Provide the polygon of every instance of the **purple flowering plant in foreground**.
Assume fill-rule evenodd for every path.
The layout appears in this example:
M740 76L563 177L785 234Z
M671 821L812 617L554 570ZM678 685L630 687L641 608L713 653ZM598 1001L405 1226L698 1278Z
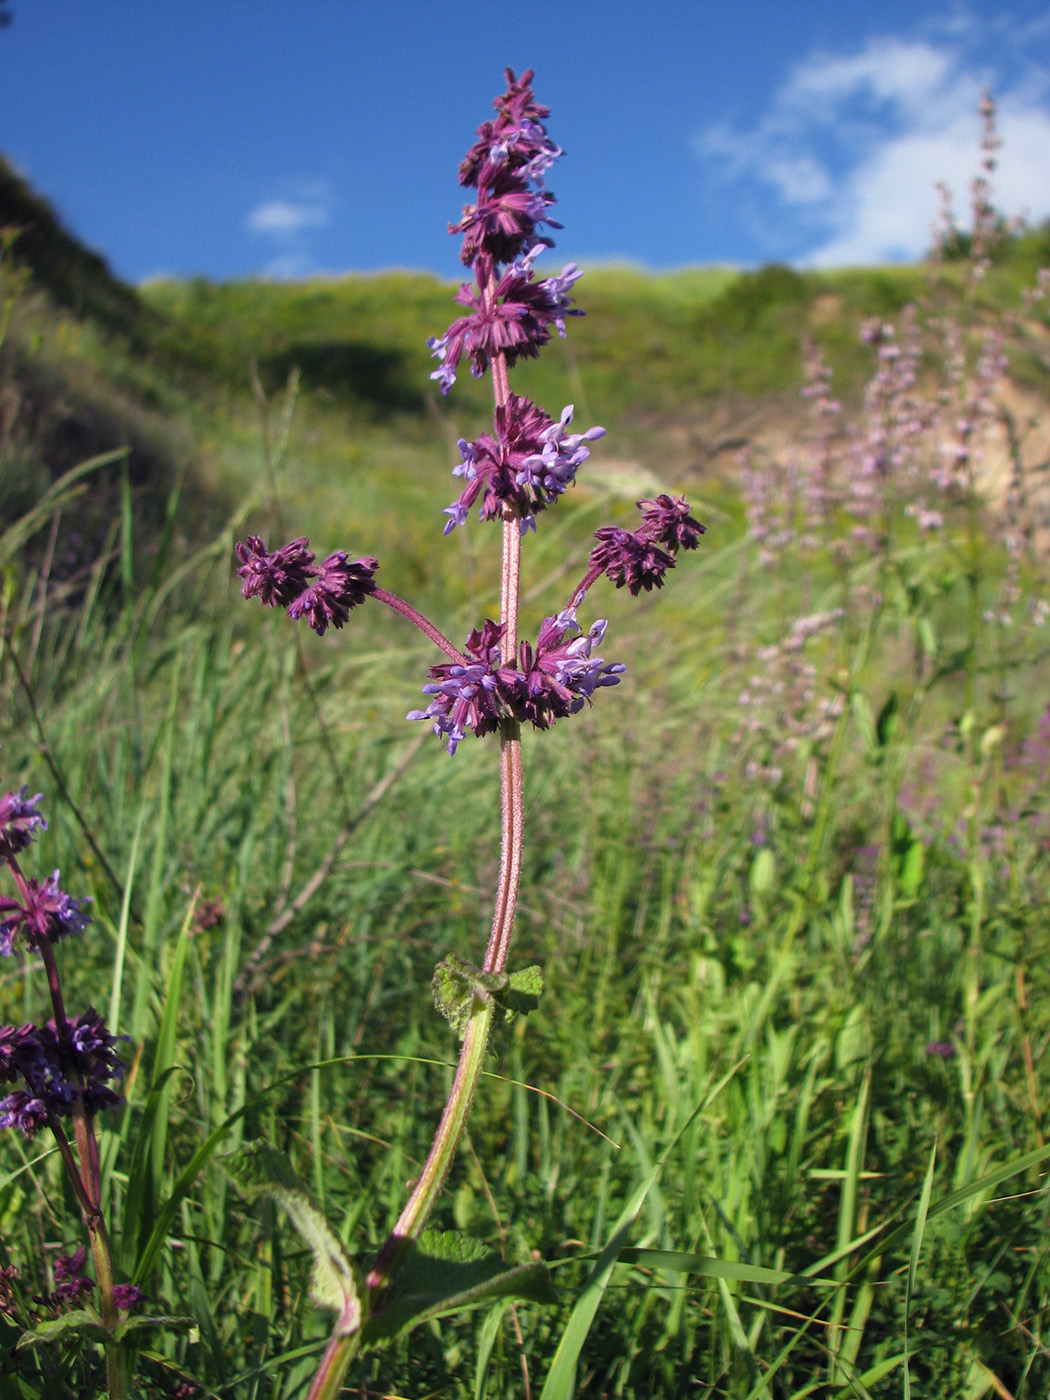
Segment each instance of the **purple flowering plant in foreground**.
M110 1397L125 1394L124 1360L119 1344L122 1319L143 1297L136 1285L115 1283L110 1240L102 1212L102 1181L96 1125L99 1114L124 1102L120 1089L125 1067L117 1043L128 1038L112 1035L94 1006L75 1016L66 1010L55 945L83 934L91 919L85 910L90 900L71 896L61 888L59 870L43 880L27 875L22 867L25 851L48 825L40 809L41 793L29 798L24 788L0 794L0 858L10 879L9 892L0 894L0 954L42 966L47 982L52 1016L44 1021L0 1026L0 1085L8 1090L0 1100L0 1125L31 1139L46 1130L54 1140L87 1231L96 1277L94 1282L85 1275L86 1246L56 1258L53 1268L54 1291L35 1300L47 1314L78 1312L84 1333L105 1338ZM14 1265L6 1265L3 1282L7 1292L18 1272ZM99 1298L97 1313L89 1303L97 1283ZM35 1318L30 1318L26 1333L32 1338Z
M466 312L428 344L438 364L432 376L447 395L465 362L476 378L490 373L494 400L492 431L458 444L460 461L452 470L463 489L445 510L444 534L466 526L471 517L501 525L503 555L499 620L487 618L458 646L405 600L379 586L376 557L352 558L341 549L319 561L303 536L273 550L255 534L236 546L243 594L305 623L320 635L347 624L351 610L369 601L386 605L419 628L442 653L423 688L427 707L409 711L407 719L428 721L452 756L468 734L500 736L502 851L490 939L480 967L452 955L438 968L434 981L437 1004L464 1040L456 1077L429 1156L391 1233L363 1278L347 1262L335 1289L340 1317L308 1398L334 1397L351 1358L373 1336L382 1337L384 1309L396 1295L395 1282L434 1207L461 1138L496 1014L525 1009L541 988L540 970L507 971L521 867L523 818L521 725L543 730L581 711L602 690L619 684L626 667L604 657L606 619L579 619L589 590L603 578L634 596L661 588L680 551L695 549L704 530L685 499L665 494L638 503L639 515L632 528L610 525L597 530L586 573L530 640L518 636L519 573L523 538L574 483L603 427L572 431L574 408L566 405L556 417L510 389L508 373L519 360L533 357L580 312L571 301L581 271L572 264L546 279L535 270L538 258L552 246L554 195L546 188L546 172L562 153L546 133L547 108L534 99L531 70L518 78L507 69L508 85L460 166L459 182L475 194L450 232L463 235L461 262L473 273L455 297ZM549 1285L530 1276L515 1283L538 1298ZM254 1187L265 1170L258 1159L249 1173Z

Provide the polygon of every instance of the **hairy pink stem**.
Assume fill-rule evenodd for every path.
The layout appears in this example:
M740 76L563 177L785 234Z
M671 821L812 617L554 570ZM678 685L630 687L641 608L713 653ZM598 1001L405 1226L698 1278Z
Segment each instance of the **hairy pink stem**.
M376 586L370 596L385 604L409 620L416 626L442 651L456 664L469 665L468 659L431 623L411 605L397 595Z

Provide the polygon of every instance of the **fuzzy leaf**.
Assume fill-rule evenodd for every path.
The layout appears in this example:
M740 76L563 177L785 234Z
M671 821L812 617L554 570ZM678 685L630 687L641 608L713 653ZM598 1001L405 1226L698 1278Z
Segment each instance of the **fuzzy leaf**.
M95 1313L84 1310L76 1310L52 1320L48 1320L23 1333L17 1344L18 1349L56 1343L67 1343L77 1338L92 1342L105 1342L110 1336Z
M465 1034L476 1000L485 1002L495 993L508 987L509 979L506 973L490 974L451 952L436 968L431 982L436 1007L462 1039Z
M477 1240L452 1232L427 1232L405 1261L381 1310L369 1318L362 1331L362 1347L373 1347L387 1342L433 1317L490 1303L503 1297L542 1303L554 1303L556 1296L545 1266L537 1262L508 1269L500 1255L487 1250Z
M222 1159L223 1166L240 1189L250 1197L266 1194L283 1207L313 1254L314 1265L310 1281L310 1296L319 1306L341 1313L338 1331L344 1335L357 1331L361 1326L363 1293L357 1274L340 1241L309 1197L306 1187L295 1171L288 1157L262 1138L245 1145Z
M509 975L508 985L505 991L496 994L495 998L504 1011L508 1021L515 1014L527 1014L537 1006L544 987L542 968L538 965L531 965Z
M543 989L542 969L536 964L514 973L489 973L454 954L449 954L435 969L432 986L436 1007L462 1038L465 1034L475 1003L493 1001L502 1011L506 1020L511 1020L515 1014L526 1014L535 1008Z

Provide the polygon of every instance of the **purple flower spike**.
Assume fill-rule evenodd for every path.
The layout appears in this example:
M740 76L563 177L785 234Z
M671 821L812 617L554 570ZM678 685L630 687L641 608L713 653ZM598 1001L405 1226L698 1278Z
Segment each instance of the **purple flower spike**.
M307 547L307 537L299 537L276 551L268 552L260 536L249 536L246 543L237 542L235 549L242 566L236 571L244 581L242 591L244 598L259 597L264 605L287 607L309 584L310 580L318 571L314 564L314 555Z
M543 622L535 648L523 641L519 649L519 668L503 666L499 655L503 627L490 620L469 636L464 650L472 659L471 665L445 664L430 668L431 682L422 689L434 697L427 709L410 711L408 720L431 719L436 734L447 737L450 756L469 730L479 737L496 729L502 720L527 721L540 730L550 728L556 720L578 712L598 688L617 684L626 668L621 664L608 664L591 652L604 636L606 623L600 620L585 634L581 634L573 609Z
M572 270L567 267L561 278L536 281L522 259L506 270L497 282L495 298L484 298L467 284L462 285L454 299L471 310L453 323L444 337L428 339L428 346L441 365L430 377L441 383L443 393L447 393L454 382L460 361L466 355L475 377L481 377L496 356L502 354L510 368L522 358L535 358L550 339L552 326L564 335L564 317L580 311L569 309L569 300L562 290L580 275L567 276Z
M6 860L27 847L38 829L47 830L47 822L35 808L43 799L43 794L38 794L28 800L24 797L28 787L24 786L17 792L4 793L0 798L0 859Z
M547 215L548 207L556 201L550 193L532 189L527 174L508 170L505 166L492 166L484 192L474 206L467 206L459 223L449 226L450 234L463 233L464 239L460 261L471 267L481 252L502 263L513 259L525 243L535 237L536 226L544 222L559 228Z
M0 1026L0 1083L14 1082L20 1077L27 1077L40 1062L42 1053L36 1027L31 1023L25 1023L21 1027L9 1026Z
M135 1285L127 1284L118 1284L113 1287L112 1294L114 1306L119 1312L128 1312L138 1306L145 1296L142 1290Z
M316 578L287 608L289 618L296 620L305 616L310 627L321 637L330 625L338 629L346 623L351 609L361 604L375 590L374 574L379 565L377 559L371 557L350 561L345 551L337 551L327 557L315 570Z
M594 533L599 544L591 552L591 566L604 572L618 588L627 587L632 596L637 596L640 592L662 587L666 571L674 566L674 557L659 548L648 538L616 527L602 527Z
M603 437L606 431L603 427L596 426L581 434L566 435L565 430L572 419L575 406L569 405L563 410L560 421L547 429L542 433L543 447L541 452L526 459L516 479L518 485L528 486L538 498L549 504L573 484L578 468L590 456L590 449L585 444Z
M81 907L91 902L89 898L73 898L58 888L59 873L57 869L43 885L34 879L26 880L26 905L8 897L0 897L0 954L7 956L11 953L15 936L21 929L28 948L38 948L42 939L55 942L64 937L82 932L90 920Z
M450 226L450 232L465 234L461 260L467 267L482 262L508 261L534 241L539 222L557 226L546 214L554 199L543 187L546 170L562 152L547 136L541 121L550 110L535 101L531 86L531 69L519 80L507 68L508 91L495 101L498 115L494 122L485 122L478 130L478 139L460 166L460 185L478 190L477 203L467 206L460 222ZM479 284L487 279L483 272Z
M21 1090L17 1090L0 1101L0 1127L16 1127L29 1139L47 1124L47 1106L44 1101L36 1096Z

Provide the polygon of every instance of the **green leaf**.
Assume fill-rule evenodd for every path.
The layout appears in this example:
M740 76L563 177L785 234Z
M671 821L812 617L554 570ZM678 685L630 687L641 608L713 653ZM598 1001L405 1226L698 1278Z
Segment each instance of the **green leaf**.
M250 1197L269 1196L285 1210L313 1255L314 1265L310 1282L310 1296L319 1306L341 1313L336 1335L347 1335L360 1329L362 1317L362 1299L365 1295L354 1267L346 1255L341 1242L311 1200L304 1184L295 1171L288 1157L263 1139L256 1139L223 1158L222 1165L244 1194Z
M535 1008L543 989L542 969L536 964L514 973L489 973L452 953L439 964L432 979L432 988L436 1007L462 1039L465 1034L476 1002L496 1002L508 1021L516 1014L526 1014Z
M501 1299L485 1319L479 1332L475 1369L474 1400L484 1400L487 1390L492 1352L506 1311L511 1305L512 1299Z
M752 896L761 896L769 892L773 887L775 876L775 861L771 850L767 847L762 847L756 855L751 867L749 877L749 885Z
M866 755L870 761L878 757L879 742L876 735L875 725L870 705L865 695L859 690L851 695L850 704L853 718L864 745Z
M113 1333L116 1340L140 1348L149 1343L155 1342L162 1334L173 1332L188 1333L191 1345L199 1341L199 1328L195 1318L183 1315L143 1315L131 1317L120 1323Z
M505 1019L510 1020L516 1014L526 1015L537 1006L544 988L543 969L538 965L531 965L525 968L510 974L507 988L504 992L496 994L495 999L504 1011Z
M880 710L876 723L876 734L879 747L884 749L892 738L897 728L899 703L895 690L889 696Z
M556 1295L544 1264L533 1263L508 1269L502 1257L469 1237L452 1232L437 1233L427 1232L407 1256L383 1305L365 1324L362 1333L362 1348L373 1347L389 1341L431 1318L509 1298L545 1304L556 1302Z
M911 1400L911 1389L909 1363L909 1319L911 1303L914 1294L920 1253L930 1206L936 1161L937 1145L936 1139L932 1147L922 1192L918 1205L909 1261L905 1293L904 1324L904 1390L905 1400Z
M432 988L436 1007L462 1039L465 1034L476 1000L484 1002L489 999L494 991L506 989L510 980L506 973L495 974L487 973L451 952L436 968L432 980Z
M65 1343L77 1339L103 1343L110 1339L110 1335L94 1313L84 1310L75 1310L56 1319L46 1321L23 1333L17 1344L18 1350L44 1344Z
M701 1276L768 1286L787 1284L817 1287L842 1287L839 1280L801 1274L686 1252L644 1248L626 1248L620 1251L619 1263L673 1272L695 1273Z
M925 849L920 841L914 840L907 849L901 862L900 873L900 883L902 891L908 898L916 897L921 886L925 865Z

